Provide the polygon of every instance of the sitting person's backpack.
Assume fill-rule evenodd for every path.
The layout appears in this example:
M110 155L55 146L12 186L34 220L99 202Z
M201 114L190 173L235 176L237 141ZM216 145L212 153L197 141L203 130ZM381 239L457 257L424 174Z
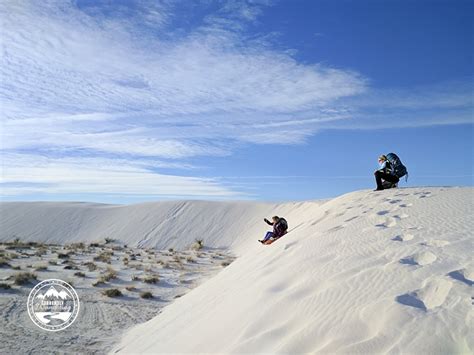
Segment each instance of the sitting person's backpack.
M399 157L394 153L390 153L386 155L387 159L391 165L393 169L395 175L399 178L406 176L406 181L408 178L408 173L407 169L402 163Z
M278 232L279 236L286 234L288 228L288 224L286 220L284 218L280 218L275 227Z

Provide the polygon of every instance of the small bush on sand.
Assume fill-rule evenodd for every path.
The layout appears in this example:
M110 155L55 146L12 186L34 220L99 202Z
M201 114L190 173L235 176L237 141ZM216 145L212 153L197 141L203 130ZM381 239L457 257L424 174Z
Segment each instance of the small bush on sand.
M173 248L169 248L168 250L171 254L172 252L173 254L174 250Z
M132 286L127 286L126 289L128 291L133 292L131 291L136 291L136 287Z
M94 287L97 287L103 285L107 284L105 283L107 282L103 281L101 278L99 279L91 285Z
M3 267L11 267L11 266L8 262L6 258L0 258L0 268Z
M48 263L49 265L53 265L54 266L58 265L57 261L53 260L49 260Z
M4 283L0 283L0 289L2 289L6 290L11 289L11 286L8 284Z
M98 268L96 264L92 262L87 262L83 264L83 265L88 267L88 271L92 272L93 271L97 270L97 268Z
M116 240L112 238L105 238L105 244L109 244L115 242Z
M14 284L19 285L23 285L28 283L37 279L37 275L34 274L29 272L24 272L14 275L13 281L14 279Z
M38 265L34 267L35 271L46 271L47 269L47 265Z
M195 260L192 256L188 256L186 259L186 261L190 263L194 263L195 261Z
M85 273L78 271L80 272L76 272L75 271L74 276L85 278L83 277L86 277Z
M204 244L203 239L196 239L194 244L193 244L191 248L194 250L201 250L204 246Z
M120 290L116 289L107 289L102 292L103 294L109 297L118 297L122 296L122 292Z
M129 259L126 257L124 257L123 260L122 259L124 265L127 266L129 263Z
M221 266L225 267L229 266L231 262L227 261L223 261L221 264Z
M150 275L146 276L143 280L143 282L151 284L155 284L155 283L159 282L159 277L155 275Z
M60 259L68 259L70 257L70 253L69 252L67 253L59 253L58 251L57 256Z
M105 281L109 281L113 279L117 278L117 271L110 267L107 267L106 271L103 275L101 279L102 279Z
M18 265L14 265L16 266L12 266L10 267L14 270L21 270L21 267Z
M131 280L134 281L141 281L141 278L139 276L135 275L133 275Z
M140 297L144 299L149 299L153 298L153 296L151 292L148 291L140 293Z
M111 255L113 255L109 252L103 252L93 258L94 261L98 261L106 263L111 263Z

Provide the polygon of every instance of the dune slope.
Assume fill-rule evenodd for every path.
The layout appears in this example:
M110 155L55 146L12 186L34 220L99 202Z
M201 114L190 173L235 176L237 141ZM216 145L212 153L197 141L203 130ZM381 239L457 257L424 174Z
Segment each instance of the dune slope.
M269 215L273 206L244 207L260 214L254 221L257 225L229 233L224 228L239 228L239 224L222 226L217 232L227 235L235 233L235 240L226 243L240 252L241 257L213 278L165 308L161 314L149 321L130 329L113 351L123 353L336 353L469 353L473 351L473 341L468 332L473 329L471 292L473 279L472 244L474 190L470 188L411 188L379 192L361 191L348 194L322 204L304 203L280 206L280 213L286 216L293 231L271 246L263 246L255 241L266 229L260 221L265 213ZM222 214L215 222L225 220Z

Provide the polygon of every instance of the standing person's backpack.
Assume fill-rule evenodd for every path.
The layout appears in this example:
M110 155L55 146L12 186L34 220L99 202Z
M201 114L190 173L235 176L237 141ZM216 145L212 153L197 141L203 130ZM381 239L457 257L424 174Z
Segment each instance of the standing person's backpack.
M406 175L406 179L408 179L408 173L407 169L402 163L399 157L394 153L390 153L386 155L387 159L393 168L394 174L399 178L400 178Z
M285 234L288 228L288 224L287 222L284 218L280 218L275 227L275 228L278 232L279 236L281 236Z

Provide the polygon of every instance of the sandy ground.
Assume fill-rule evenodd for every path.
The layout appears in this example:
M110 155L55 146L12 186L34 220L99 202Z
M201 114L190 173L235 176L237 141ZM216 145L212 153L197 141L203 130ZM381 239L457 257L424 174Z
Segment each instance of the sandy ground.
M0 267L0 284L12 286L7 290L0 288L0 354L51 354L56 352L91 353L104 353L116 343L120 335L130 326L147 321L158 314L164 307L222 269L234 259L224 251L206 249L195 251L161 251L149 249L127 248L115 243L93 247L88 246L69 248L56 245L23 245L19 242L15 244L0 244L0 260L7 261L9 266ZM70 283L77 291L80 301L80 312L78 317L70 327L59 332L47 332L35 326L27 314L26 305L29 292L35 283L49 278L58 278ZM24 285L15 285L12 276L27 271L34 273L38 278ZM92 286L103 275L109 273L111 269L117 272L116 278L96 286ZM101 294L104 290L117 288L123 293L122 297L111 298ZM159 281L155 284L144 283L143 279L148 276L159 276ZM99 255L106 255L110 255L110 262L93 260ZM152 292L153 299L142 299L139 294L146 291ZM86 263L93 263L98 269L91 272ZM84 273L85 277L73 275L79 272ZM34 270L46 265L46 270Z
M122 251L116 250L110 264L118 273L118 280L110 280L110 286L91 286L108 265L101 264L101 271L89 272L83 267L87 277L82 279L73 276L75 270L64 270L63 265L36 272L39 279L58 277L73 281L81 294L84 308L75 324L63 332L51 336L33 325L26 312L25 303L28 290L33 286L14 286L14 291L0 290L1 309L0 352L19 353L42 349L49 353L54 350L123 353L303 354L470 354L474 352L472 298L474 267L472 256L474 221L474 188L419 187L394 189L380 192L356 191L331 200L282 203L180 201L149 203L126 206L65 202L0 203L0 242L13 240L68 244L114 238L118 245L127 244L132 254L142 254L139 263L151 263L151 269L146 271L124 266ZM262 220L273 215L285 216L289 224L289 234L270 246L264 246L257 242L269 228ZM140 292L149 288L156 297L152 300L143 300L133 291L125 291L121 299L108 298L100 292L109 287L123 288L134 283ZM134 274L158 273L161 281L156 286L130 280ZM187 250L196 238L202 238L207 248L200 257ZM177 249L182 257L193 256L195 262L174 263L168 248ZM41 262L26 254L24 259L11 259L11 265L34 265ZM90 250L84 256L77 252L77 264L98 255L99 250ZM0 276L7 277L16 270L3 266ZM221 265L231 255L238 257L227 268ZM156 249L149 262L147 249Z

